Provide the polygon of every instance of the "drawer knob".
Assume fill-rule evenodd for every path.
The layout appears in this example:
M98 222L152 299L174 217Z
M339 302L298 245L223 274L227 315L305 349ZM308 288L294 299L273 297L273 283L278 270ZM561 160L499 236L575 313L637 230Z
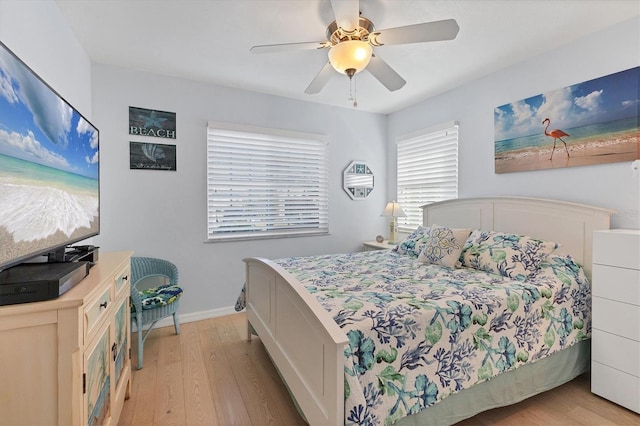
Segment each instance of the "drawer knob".
M128 275L126 275L122 277L123 282L124 281L128 281Z
M107 301L103 301L105 302L99 304L100 308L105 308L106 310L107 305Z

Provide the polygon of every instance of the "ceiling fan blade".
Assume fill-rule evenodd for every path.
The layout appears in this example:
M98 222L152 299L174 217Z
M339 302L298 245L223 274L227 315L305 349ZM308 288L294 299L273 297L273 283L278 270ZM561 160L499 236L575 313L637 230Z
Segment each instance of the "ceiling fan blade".
M369 37L371 44L375 46L401 44L438 41L445 40L451 40L455 38L460 30L457 22L453 19L444 20L424 23L387 29L375 32Z
M337 26L349 31L357 29L359 25L359 16L360 12L359 7L359 0L331 0L331 4Z
M366 69L368 71L390 91L394 91L403 87L407 82L382 59L374 55L373 55Z
M251 47L250 51L257 54L287 52L295 50L301 50L322 49L326 48L331 47L331 42L327 41L320 42L308 42L288 43L282 44L260 45Z
M334 74L335 71L330 62L327 62L317 75L314 78L304 92L307 94L315 94L320 92Z

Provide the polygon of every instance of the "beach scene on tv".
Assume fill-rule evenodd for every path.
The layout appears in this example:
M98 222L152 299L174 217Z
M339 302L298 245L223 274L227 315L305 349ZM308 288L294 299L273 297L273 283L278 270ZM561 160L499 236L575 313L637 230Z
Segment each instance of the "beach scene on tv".
M632 161L640 158L639 88L640 66L631 69L545 93L497 107L494 111L495 149L495 173L502 173Z
M75 110L37 77L0 43L0 248L0 266L8 261L96 234L99 230L98 131Z

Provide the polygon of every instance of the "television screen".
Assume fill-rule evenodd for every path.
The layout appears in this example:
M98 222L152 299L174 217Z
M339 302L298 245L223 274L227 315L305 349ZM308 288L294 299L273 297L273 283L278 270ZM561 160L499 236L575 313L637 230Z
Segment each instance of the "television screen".
M99 233L99 131L4 45L0 41L0 270L56 250Z

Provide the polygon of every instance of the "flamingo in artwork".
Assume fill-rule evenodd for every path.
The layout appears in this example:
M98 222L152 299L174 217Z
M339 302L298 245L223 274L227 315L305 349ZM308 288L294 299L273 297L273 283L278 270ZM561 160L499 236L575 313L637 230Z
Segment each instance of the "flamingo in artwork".
M562 130L558 129L551 130L550 132L547 131L550 124L550 118L545 118L542 123L543 124L547 123L543 133L547 136L554 138L554 144L550 159L551 160L556 147L556 143L557 139L561 140L563 143L568 157L570 156L568 150L566 142L561 138L567 136L571 136Z

